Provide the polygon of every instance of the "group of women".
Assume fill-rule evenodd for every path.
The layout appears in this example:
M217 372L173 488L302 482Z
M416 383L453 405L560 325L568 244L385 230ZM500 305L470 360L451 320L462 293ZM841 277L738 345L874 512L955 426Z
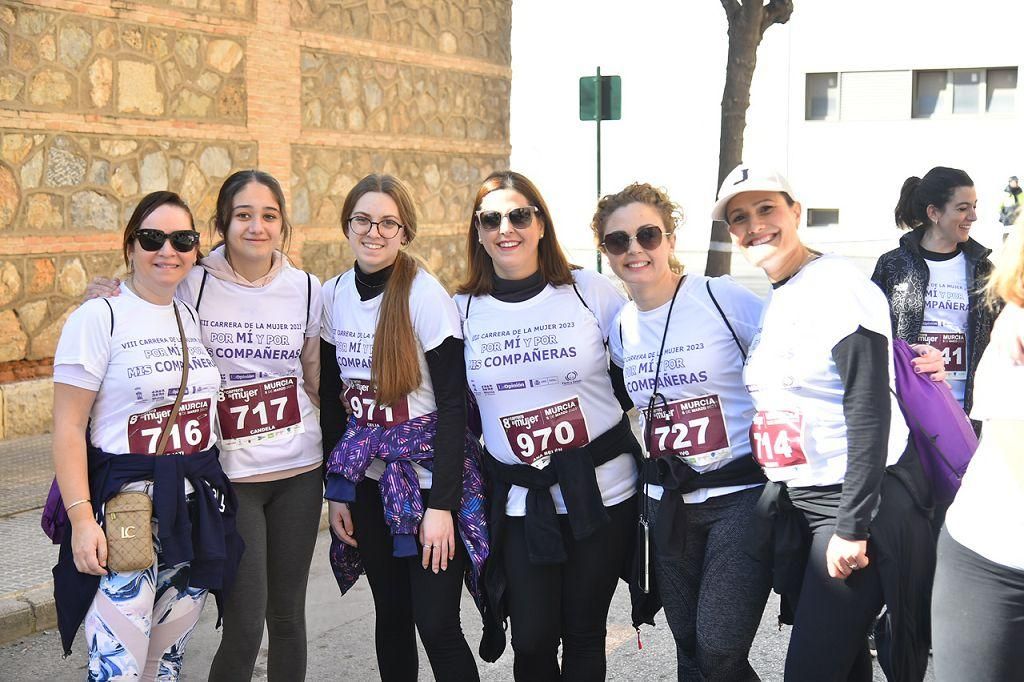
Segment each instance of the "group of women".
M885 669L892 679L921 679L928 657L928 602L935 555L929 493L892 390L894 333L918 345L917 370L949 378L966 409L1002 436L983 452L987 470L966 480L971 500L954 504L940 559L940 577L983 572L1023 593L1020 556L988 552L998 534L1013 534L1024 476L1009 452L1021 418L997 390L1008 390L1010 352L973 380L995 316L974 291L991 266L967 233L974 216L973 184L963 172L940 169L906 183L896 215L910 231L898 251L880 258L874 284L843 258L810 250L798 237L801 207L784 177L741 165L723 182L713 216L728 223L735 244L773 283L767 304L730 279L686 274L672 255L683 214L662 190L640 182L601 199L591 222L595 237L630 300L605 277L570 265L559 245L551 213L537 186L515 171L493 172L478 190L467 228L467 274L453 298L406 249L418 233L416 209L408 189L393 176L372 174L359 181L342 204L342 227L356 263L326 284L290 265L284 251L291 231L278 181L259 170L235 173L222 186L213 223L222 243L199 259L199 236L187 206L170 191L145 196L124 230L125 282L94 284L98 297L70 316L55 356L54 463L70 523L54 578L65 651L84 620L91 679L178 679L186 645L209 591L216 595L225 632L208 677L215 680L249 679L267 625L270 680L302 679L306 671L305 592L323 495L329 502L332 566L343 594L365 572L374 598L377 668L383 680L416 680L418 632L436 680L478 680L477 664L461 629L460 600L465 583L485 623L479 656L491 662L501 655L508 620L516 680L603 680L607 613L620 577L633 586L635 623L648 622L661 603L675 641L679 679L757 680L747 657L771 587L783 595L781 621L794 624L784 674L791 680L871 680L866 636L883 606L892 649ZM149 491L154 500L155 562L144 571L106 571L103 504L124 487ZM963 663L958 636L941 637L939 610L967 608L937 587L935 637L939 679ZM1021 255L1014 270L992 281L997 297L1021 304ZM171 403L178 403L169 448L157 442ZM980 523L990 513L1002 514L1006 528L996 531ZM635 437L626 411L639 410L642 438ZM943 616L942 627L968 627L959 616ZM1020 600L1004 609L1008 618L1022 618ZM975 602L1000 594L978 587Z

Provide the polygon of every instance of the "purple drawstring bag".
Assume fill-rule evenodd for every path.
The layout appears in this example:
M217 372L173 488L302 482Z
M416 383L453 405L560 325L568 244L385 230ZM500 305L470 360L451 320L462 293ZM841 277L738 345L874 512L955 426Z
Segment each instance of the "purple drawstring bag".
M53 544L61 544L65 532L68 524L68 519L56 478L51 485L43 510L40 523L44 532Z
M893 349L897 400L904 415L925 474L930 482L935 503L943 505L952 501L958 491L964 474L978 446L978 440L969 419L945 382L934 382L927 376L915 373L912 361L918 355L904 340L894 338Z

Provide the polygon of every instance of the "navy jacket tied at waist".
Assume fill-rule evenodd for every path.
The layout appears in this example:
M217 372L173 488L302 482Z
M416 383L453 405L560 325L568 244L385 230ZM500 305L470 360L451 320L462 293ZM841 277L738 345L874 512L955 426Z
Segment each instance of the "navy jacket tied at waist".
M223 596L230 589L245 545L235 529L236 497L220 465L216 447L191 455L110 454L89 446L88 457L90 495L97 512L97 521L103 524L103 504L130 482L153 480L154 517L158 520L157 533L163 563L169 566L190 562L189 586L214 592L220 610ZM82 573L75 568L71 546L73 528L69 528L62 541L57 565L53 569L55 598L58 615L58 624L66 656L98 588L100 577ZM184 482L187 478L195 490L192 507L186 499Z
M665 492L661 499L658 516L655 522L652 535L659 554L674 562L682 559L686 541L685 505L682 500L682 495L704 488L716 488L766 483L766 479L760 467L752 456L739 458L720 468L703 473L699 473L675 456L654 459L646 459L641 470L641 480L645 483L663 486Z

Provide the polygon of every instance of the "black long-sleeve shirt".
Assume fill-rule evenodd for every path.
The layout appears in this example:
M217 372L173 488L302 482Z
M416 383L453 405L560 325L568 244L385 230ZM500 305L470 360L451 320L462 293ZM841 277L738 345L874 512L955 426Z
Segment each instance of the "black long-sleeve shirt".
M466 414L465 391L465 365L462 339L449 336L434 348L425 350L425 357L437 408L437 426L434 438L434 462L428 508L442 510L456 510L461 502ZM344 387L337 362L335 345L321 339L321 366L320 399L324 455L326 459L344 433L347 416L341 397ZM356 266L358 276L355 280L360 299L366 301L382 294L394 266L367 275Z

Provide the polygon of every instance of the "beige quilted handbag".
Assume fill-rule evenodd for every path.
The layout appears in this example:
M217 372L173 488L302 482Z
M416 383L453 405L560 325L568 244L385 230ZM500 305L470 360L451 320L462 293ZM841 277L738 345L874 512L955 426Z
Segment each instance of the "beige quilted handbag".
M146 492L122 492L108 500L105 506L107 549L107 567L114 572L136 571L148 569L155 561L151 527L152 511L152 500Z

